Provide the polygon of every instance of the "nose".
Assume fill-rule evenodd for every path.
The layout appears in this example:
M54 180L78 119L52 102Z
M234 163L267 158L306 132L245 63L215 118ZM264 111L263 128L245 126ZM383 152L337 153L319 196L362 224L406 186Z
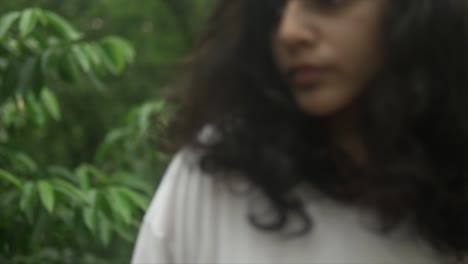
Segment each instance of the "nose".
M276 37L279 44L292 51L305 46L313 46L317 44L318 38L318 30L313 21L313 14L308 14L306 8L301 6L301 1L289 1L284 7L282 16L277 28Z

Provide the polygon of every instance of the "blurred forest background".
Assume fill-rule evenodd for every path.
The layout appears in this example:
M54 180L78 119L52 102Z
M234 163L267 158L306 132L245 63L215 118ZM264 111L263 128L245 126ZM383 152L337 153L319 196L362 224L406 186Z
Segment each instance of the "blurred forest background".
M212 0L6 0L1 2L0 15L0 263L90 263L128 263L141 219L169 159L157 149L161 129L168 115L163 89L172 80L177 78L176 70L193 45Z

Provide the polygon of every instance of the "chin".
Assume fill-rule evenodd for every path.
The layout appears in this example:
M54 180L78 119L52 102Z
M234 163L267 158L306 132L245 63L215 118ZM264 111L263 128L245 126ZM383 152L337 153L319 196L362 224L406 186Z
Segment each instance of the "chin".
M330 118L336 115L341 112L346 108L346 104L339 103L335 101L331 101L321 100L314 102L301 102L301 100L298 100L298 107L301 111L310 116L318 118Z
M337 92L337 89L323 89L319 90L305 93L295 93L295 97L297 105L299 110L310 116L318 118L329 118L333 117L351 107L356 96L349 96L341 90Z
M300 110L309 116L321 119L326 119L330 118L334 116L339 112L340 112L339 109L324 107L312 107L314 108L308 107L306 108L300 107Z

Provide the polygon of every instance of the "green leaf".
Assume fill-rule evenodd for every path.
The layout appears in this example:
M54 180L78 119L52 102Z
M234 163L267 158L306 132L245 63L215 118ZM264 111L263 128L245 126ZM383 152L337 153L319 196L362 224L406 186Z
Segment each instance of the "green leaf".
M83 202L88 202L88 198L86 194L81 190L74 186L70 183L62 179L58 178L51 179L54 184L56 188L59 187L65 191L67 195L78 201Z
M92 176L93 176L98 180L103 183L108 182L109 180L106 174L105 174L98 168L92 165L88 164L84 164L80 165L79 169L82 169L86 171Z
M42 107L34 96L34 95L30 93L26 98L26 108L28 115L37 126L42 127L45 125L46 121L46 117L44 111Z
M117 37L109 37L102 40L103 47L106 52L109 56L114 66L118 73L122 72L126 63L132 62L134 58L135 53L132 47L129 43L122 39Z
M148 208L149 202L149 198L142 195L134 191L127 188L121 187L122 188L118 188L117 191L118 193L125 196L131 201L139 207L140 209L145 210Z
M85 52L82 48L82 47L78 45L74 45L71 49L73 54L74 54L75 59L76 59L84 72L89 72L91 69L91 64Z
M36 188L35 184L32 182L27 182L23 187L22 195L21 197L20 204L20 208L22 211L26 211L27 209L31 207L31 204L33 200L35 194Z
M132 217L132 207L127 197L118 191L118 189L114 188L109 188L107 192L105 194L106 200L107 198L108 203L112 209L115 217L117 218L115 219L121 219L127 224L131 223Z
M20 17L20 13L18 12L12 12L5 15L0 18L0 41L3 39L11 27L14 22Z
M20 36L23 38L30 34L34 29L37 23L38 19L38 15L35 9L31 8L30 8L23 11L19 24L19 28Z
M2 156L11 163L10 168L18 172L34 173L38 171L38 167L35 161L29 156L25 153L6 147L2 147L4 148L0 148L0 155Z
M99 54L99 51L96 50L95 45L89 44L91 43L88 43L81 45L81 47L83 51L86 55L87 57L93 65L95 67L100 67L101 63L102 63L102 59Z
M0 180L2 179L5 181L13 184L19 188L20 188L24 185L23 184L22 180L18 177L5 170L1 169L0 170Z
M149 184L136 176L136 175L123 171L118 171L113 174L112 173L112 178L115 179L115 183L141 191L142 191L146 194L151 195L154 191L153 187Z
M151 121L151 115L153 114L153 110L151 106L151 105L146 104L139 108L138 133L139 137L143 136L147 131L150 126Z
M125 60L129 62L132 61L135 55L135 51L130 43L124 39L116 36L109 36L111 37L107 37L103 40L105 45L106 44L112 46L113 46L122 53Z
M122 238L129 242L133 242L135 238L136 235L133 229L129 228L128 225L125 225L121 223L113 223L112 227Z
M98 192L94 189L87 191L87 194L88 206L84 207L83 210L83 220L85 224L92 233L95 234L98 229L98 224L97 217L98 211L103 209L97 206Z
M48 175L55 176L60 177L58 178L66 179L69 181L75 181L75 183L77 183L76 178L73 172L72 172L68 169L61 166L54 165L50 165L49 167L48 165L47 171Z
M50 72L53 70L57 70L56 69L52 69L56 67L56 66L51 64L56 61L52 60L55 59L55 54L53 49L51 48L47 48L41 55L40 61L40 66L42 74L45 76Z
M110 243L112 233L111 224L109 220L107 218L102 212L98 212L99 234L100 239L102 243L106 246L109 245L109 241Z
M50 115L57 121L61 119L61 114L59 104L57 99L53 92L49 89L47 88L43 88L41 92L41 99L43 103L43 104Z
M29 172L36 172L38 169L38 167L35 161L30 157L24 153L18 152L16 152L11 154L12 155L11 157L15 159L18 162Z
M161 100L152 101L146 104L152 105L151 106L154 112L161 112L166 108L167 104L165 100L163 99L159 99Z
M97 227L97 218L96 209L93 207L87 207L83 209L83 220L86 226L91 232L95 234Z
M75 29L69 22L62 17L52 12L48 11L44 13L47 16L49 23L61 38L62 38L69 41L75 41L79 40L82 36L82 34Z
M96 153L96 159L99 161L103 162L107 159L107 155L115 153L113 151L116 146L117 146L127 138L130 138L132 135L132 131L130 130L126 127L122 128L118 128L111 131L106 135L104 141L99 145L97 150Z
M53 211L55 199L54 192L51 184L47 181L41 180L43 181L39 181L38 185L39 195L44 206L48 211L50 213L54 212Z
M82 167L79 167L75 172L77 178L81 189L88 190L90 187L90 182L89 178L88 171Z
M87 199L91 207L95 207L97 203L98 195L98 193L96 189L89 189L87 193Z
M35 92L35 94L40 94L38 93L43 87L43 77L41 67L41 62L39 56L35 56L27 59L21 66L18 83L16 89L18 93L25 94L29 91Z
M38 18L38 20L43 26L47 26L48 24L48 18L47 16L42 9L38 8L35 8L35 11Z
M85 74L88 79L95 88L100 91L104 91L105 86L104 84L97 74L97 68L93 68L95 69L88 71L90 72L85 72Z
M95 43L93 44L92 45L93 51L99 56L101 63L99 64L100 66L96 68L96 70L99 76L103 77L110 73L116 75L119 73L118 70L112 61L110 57L110 54L107 53L102 44Z
M155 114L160 112L164 109L165 105L165 101L162 100L160 101L146 103L139 107L138 114L138 128L139 136L141 136L145 134L150 126L151 122L152 122L151 117Z
M71 83L75 83L80 81L80 79L79 70L75 60L73 58L70 53L66 53L60 58L59 59L58 72L61 79L67 82Z

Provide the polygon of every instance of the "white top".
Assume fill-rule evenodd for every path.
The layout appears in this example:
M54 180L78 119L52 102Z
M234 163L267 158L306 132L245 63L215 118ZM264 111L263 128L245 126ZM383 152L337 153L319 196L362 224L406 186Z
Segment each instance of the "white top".
M296 264L312 263L323 264L422 264L443 263L442 259L428 245L411 237L406 228L401 228L390 235L383 235L372 229L372 218L356 208L351 208L328 199L315 197L308 202L307 209L314 221L314 229L305 235L295 238L287 238L278 232L263 232L251 225L246 216L252 200L243 195L237 195L213 178L203 174L197 166L192 152L184 151L176 156L169 167L143 221L133 254L132 264L162 263L167 264L177 263L184 264L200 263L213 264L221 263L230 264L242 263L247 264L273 263Z

